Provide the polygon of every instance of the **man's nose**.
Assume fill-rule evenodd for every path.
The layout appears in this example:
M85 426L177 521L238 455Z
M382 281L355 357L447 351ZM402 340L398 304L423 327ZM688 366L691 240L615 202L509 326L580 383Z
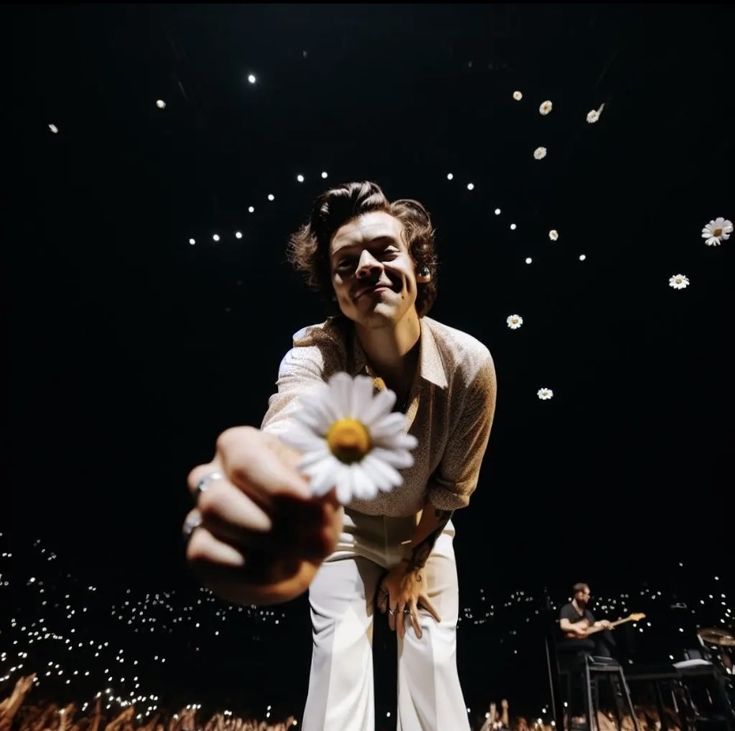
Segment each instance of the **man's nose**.
M376 258L372 256L368 250L364 250L360 256L356 272L357 278L366 278L372 273L380 268L380 263Z

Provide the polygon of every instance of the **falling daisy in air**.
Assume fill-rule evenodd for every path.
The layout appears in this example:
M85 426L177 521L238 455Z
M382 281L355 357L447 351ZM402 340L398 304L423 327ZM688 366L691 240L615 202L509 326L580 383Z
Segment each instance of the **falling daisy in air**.
M689 280L687 276L682 274L677 274L670 277L669 282L669 286L675 289L680 290L685 288L690 284Z
M373 395L374 383L371 377L360 375L353 377L341 371L300 398L301 409L296 412L294 424L290 431L283 435L283 440L304 453L298 467L309 479L313 495L322 496L335 487L338 500L347 505L353 498L367 500L375 498L379 492L388 492L404 483L399 470L411 467L414 461L410 452L418 443L415 437L405 432L405 414L391 411L396 401L396 393L386 388Z
M520 315L514 314L507 317L506 321L509 328L514 330L520 328L523 323L523 319Z
M538 390L537 395L540 400L550 400L553 396L553 391L548 388L542 388Z
M729 239L730 235L733 231L733 223L721 217L719 217L706 224L702 230L702 236L705 240L705 244L709 246L717 246L721 244L723 240Z
M591 110L587 113L586 120L589 124L593 124L599 121L600 116L604 108L605 104L603 102L597 110Z

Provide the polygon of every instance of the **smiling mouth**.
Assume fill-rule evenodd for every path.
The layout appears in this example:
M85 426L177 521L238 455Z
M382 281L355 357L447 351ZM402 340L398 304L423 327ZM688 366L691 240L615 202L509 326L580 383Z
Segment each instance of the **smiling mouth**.
M392 288L388 285L381 284L377 286L365 289L358 293L356 299L360 299L365 295L370 295L379 293L385 291L392 291Z

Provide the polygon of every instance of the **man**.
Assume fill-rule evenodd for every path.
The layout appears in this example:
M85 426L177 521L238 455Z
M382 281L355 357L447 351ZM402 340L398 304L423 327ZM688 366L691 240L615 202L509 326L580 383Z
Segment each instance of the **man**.
M583 666L578 662L585 656L611 657L610 648L614 641L610 635L610 622L606 620L597 620L588 608L591 595L589 584L579 582L572 587L572 601L561 607L560 614L560 624L561 638L557 644L557 651L560 669L565 669L569 672L570 692L570 708L568 709L571 720L570 729L584 728Z
M338 315L298 331L282 361L277 386L260 429L230 429L218 438L215 460L191 471L188 484L199 502L188 518L188 561L212 590L232 602L262 604L286 601L309 589L313 635L311 678L302 728L306 731L371 731L374 727L372 660L372 626L375 607L389 616L389 627L398 634L398 726L403 729L463 731L470 728L456 668L456 628L458 617L458 589L451 517L455 509L466 507L475 488L493 420L496 388L493 361L487 348L474 337L426 317L436 295L437 260L430 217L422 205L412 200L389 201L374 182L344 184L321 195L315 203L309 222L290 238L289 259L312 287L336 304ZM403 471L403 486L370 500L354 499L341 509L332 495L320 500L310 497L305 480L296 467L300 455L278 439L289 431L302 394L337 372L368 375L397 394L397 410L405 413L406 427L418 442L413 465Z
M591 595L589 584L581 582L573 586L573 598L571 602L563 606L560 611L560 628L562 635L558 648L558 652L569 653L573 652L591 654L598 656L611 657L611 649L614 645L614 641L609 631L611 626L610 622L606 620L596 621L594 616L588 607Z

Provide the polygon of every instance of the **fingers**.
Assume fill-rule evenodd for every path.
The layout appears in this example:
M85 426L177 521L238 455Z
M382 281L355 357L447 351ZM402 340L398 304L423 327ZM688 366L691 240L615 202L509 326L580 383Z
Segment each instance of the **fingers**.
M378 593L377 600L376 604L378 609L382 614L386 613L388 606L388 601L389 593L381 585L378 589Z
M264 533L270 530L272 526L271 518L246 494L224 478L215 482L210 483L205 492L201 493L197 501L197 506L206 525L212 526L217 534L221 539L242 542L249 533Z
M250 427L241 427L225 431L217 440L217 455L227 475L237 486L253 492L253 499L269 504L273 495L286 494L307 499L311 497L307 480L298 472L295 465L299 454L285 445L275 436Z
M273 494L268 501L257 501L257 495L252 492L248 493L225 476L224 470L215 470L216 462L200 466L191 471L188 480L189 490L196 496L198 513L202 517L199 522L191 512L188 535L201 523L219 541L232 543L236 549L243 550L255 546L281 554L297 553L306 560L321 560L332 551L338 539L341 527L340 507L333 493L320 500L311 498L306 501L301 497L287 494ZM216 471L222 476L205 482L204 490L200 487L204 479Z
M187 546L186 555L188 561L195 565L201 563L213 564L219 567L234 569L242 569L245 564L245 557L241 551L217 538L207 527L201 525L192 532ZM197 512L193 510L189 515Z
M411 624L418 639L422 639L422 632L419 619L418 611L418 607L416 605L411 611L410 616Z
M418 604L428 611L437 622L441 622L441 618L433 604L429 598L426 594L421 594L418 600Z
M395 619L396 629L398 636L401 640L404 638L406 629L405 630L406 607L407 606L398 604L396 610Z
M420 609L425 609L436 622L441 622L441 618L433 604L426 594L420 594L417 600L410 599L407 603L399 598L393 599L387 592L383 593L382 587L380 587L377 602L378 609L383 613L388 612L388 622L390 630L395 631L402 640L410 626L413 630L419 640L423 635L421 623Z

